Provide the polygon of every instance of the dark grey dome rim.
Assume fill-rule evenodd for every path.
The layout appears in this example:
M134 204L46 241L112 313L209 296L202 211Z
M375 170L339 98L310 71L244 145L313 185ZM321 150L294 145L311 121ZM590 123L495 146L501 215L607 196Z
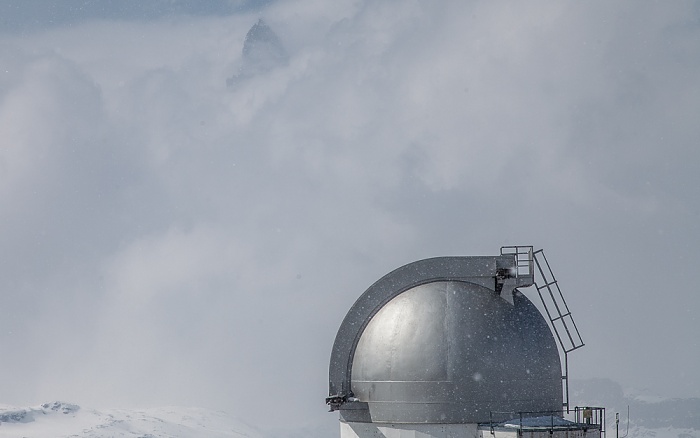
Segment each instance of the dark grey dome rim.
M430 258L413 262L398 268L381 278L367 289L351 307L338 330L332 350L329 371L329 397L326 402L331 405L331 409L337 409L351 393L351 382L352 366L356 348L363 332L369 322L378 311L393 298L411 288L428 283L442 281L457 281L477 284L495 291L497 281L513 277L509 274L516 271L516 259L512 254L498 256L454 256ZM519 277L513 282L512 286L528 286L532 284L532 277Z

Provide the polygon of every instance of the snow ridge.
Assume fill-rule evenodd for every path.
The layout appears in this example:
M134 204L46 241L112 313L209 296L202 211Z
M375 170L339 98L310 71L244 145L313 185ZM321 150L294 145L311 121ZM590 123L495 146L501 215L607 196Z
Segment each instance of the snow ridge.
M52 413L70 414L76 412L81 408L76 405L57 401L55 402L42 404L41 406L33 408L9 409L0 409L0 424L5 423L25 423L34 422L36 414L41 414L46 415Z
M110 409L102 410L86 409L74 404L57 401L27 408L0 407L0 438L19 437L47 438L88 437L94 438L103 437L163 438L170 437L192 438L196 437L209 438L261 438L260 432L224 412L195 408L171 407L140 409Z

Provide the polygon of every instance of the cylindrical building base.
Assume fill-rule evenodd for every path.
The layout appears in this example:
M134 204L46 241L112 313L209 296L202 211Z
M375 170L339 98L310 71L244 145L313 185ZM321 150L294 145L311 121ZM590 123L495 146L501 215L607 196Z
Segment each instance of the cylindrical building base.
M478 424L385 424L350 422L346 422L340 421L340 438L466 438L479 438Z

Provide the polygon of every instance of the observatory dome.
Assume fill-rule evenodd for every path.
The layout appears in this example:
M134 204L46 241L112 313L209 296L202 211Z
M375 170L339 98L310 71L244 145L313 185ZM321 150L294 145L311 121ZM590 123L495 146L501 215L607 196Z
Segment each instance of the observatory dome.
M512 304L485 287L472 283L456 281L438 281L414 287L394 297L371 318L359 339L352 364L351 389L356 398L369 404L372 422L472 423L489 421L490 415L501 413L559 411L562 405L561 365L555 340L540 312L524 295L515 290Z
M525 275L519 274L515 257L502 255L489 257L441 257L414 262L397 269L381 278L360 297L347 314L336 336L329 371L329 404L332 410L340 410L341 421L365 423L417 423L468 424L509 419L515 414L535 415L539 413L561 411L563 403L562 372L557 343L543 315L517 288L534 284L531 266Z

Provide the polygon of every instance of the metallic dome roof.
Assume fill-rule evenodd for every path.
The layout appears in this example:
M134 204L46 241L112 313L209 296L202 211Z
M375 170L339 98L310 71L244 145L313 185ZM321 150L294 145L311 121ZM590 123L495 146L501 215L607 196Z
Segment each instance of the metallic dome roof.
M345 421L388 423L471 423L484 422L517 412L559 411L562 406L562 373L557 344L545 320L536 307L515 288L519 281L511 281L503 297L504 272L509 272L507 259L491 258L454 257L423 260L396 270L368 289L351 310L338 333L331 364L331 392L349 384L347 401L338 406Z
M561 369L556 343L545 321L532 303L517 291L512 305L482 286L461 282L435 282L413 288L395 297L374 316L365 329L356 348L352 369L351 388L356 398L369 403L373 421L402 422L438 422L455 423L488 421L490 411L552 411L562 409Z

